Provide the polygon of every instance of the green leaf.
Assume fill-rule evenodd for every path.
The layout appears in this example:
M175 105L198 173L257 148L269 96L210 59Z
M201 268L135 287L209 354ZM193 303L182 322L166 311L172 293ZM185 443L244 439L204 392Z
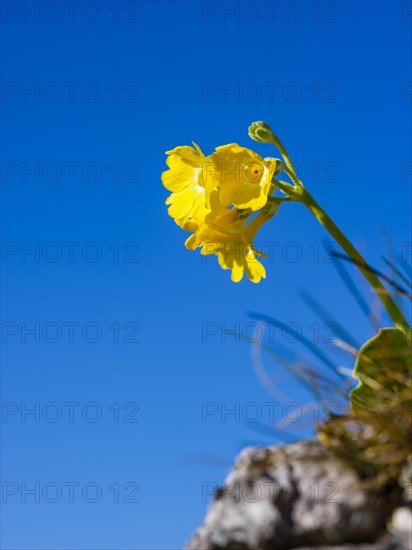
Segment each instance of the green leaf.
M358 386L352 390L350 397L351 406L354 413L358 415L385 412L389 414L394 402L399 406L399 402L407 404L411 402L411 381L412 365L411 338L401 330L396 328L384 328L379 331L377 335L365 343L361 348L358 355L353 375L359 382Z

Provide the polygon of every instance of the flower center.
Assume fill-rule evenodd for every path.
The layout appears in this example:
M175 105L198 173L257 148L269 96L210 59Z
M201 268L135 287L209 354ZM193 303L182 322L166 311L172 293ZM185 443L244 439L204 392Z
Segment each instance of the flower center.
M256 183L261 180L263 172L263 169L261 165L257 163L252 163L246 167L245 174L247 181L251 183Z

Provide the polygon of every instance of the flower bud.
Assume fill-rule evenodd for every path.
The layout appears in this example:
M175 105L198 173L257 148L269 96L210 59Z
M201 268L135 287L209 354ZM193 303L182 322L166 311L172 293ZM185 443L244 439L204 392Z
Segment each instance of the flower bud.
M252 123L248 130L248 133L251 138L256 141L266 143L264 142L272 143L275 138L272 130L269 125L262 121L257 121Z

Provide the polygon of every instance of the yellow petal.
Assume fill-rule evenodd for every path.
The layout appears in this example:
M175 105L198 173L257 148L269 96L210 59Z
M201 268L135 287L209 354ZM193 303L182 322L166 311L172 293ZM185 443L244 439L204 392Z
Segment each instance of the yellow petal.
M266 202L274 170L274 168L271 170L272 163L264 160L260 155L246 148L241 147L236 144L230 144L216 148L210 159L218 166L218 173L214 174L216 182L216 186L219 190L219 197L220 203L224 206L228 206L232 204L237 208L243 209L250 208L254 211L261 209Z
M242 280L244 272L244 268L243 261L241 265L235 261L233 264L232 270L231 279L234 282L239 282Z
M185 242L185 244L186 248L190 250L194 250L198 247L200 243L199 244L198 238L196 234L192 234Z
M170 216L177 220L185 218L190 212L196 200L196 192L192 188L188 188L178 192L172 193L166 200L166 204L170 205L168 212Z
M252 251L251 250L246 258L245 265L245 270L248 277L253 283L259 283L262 278L266 278L266 271L263 265L257 260Z
M170 191L179 191L191 185L198 183L202 165L203 154L194 148L187 146L181 146L167 152L169 155L166 162L170 169L163 172L161 177L164 187Z

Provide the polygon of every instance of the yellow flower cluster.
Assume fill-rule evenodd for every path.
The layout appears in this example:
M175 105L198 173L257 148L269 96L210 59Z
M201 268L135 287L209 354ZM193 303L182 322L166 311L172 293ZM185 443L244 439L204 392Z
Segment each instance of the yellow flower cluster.
M180 146L166 153L169 170L162 173L162 184L172 193L165 202L169 206L168 213L180 227L193 233L185 242L185 246L191 250L201 247L201 255L216 254L221 267L232 271L231 279L235 282L240 281L245 273L251 281L257 283L266 276L264 266L258 261L257 256L265 256L254 248L253 241L258 231L268 218L267 212L261 210L266 204L272 188L272 178L279 168L280 161L275 159L264 159L254 152L234 143L219 147L209 156L205 156L198 146Z

